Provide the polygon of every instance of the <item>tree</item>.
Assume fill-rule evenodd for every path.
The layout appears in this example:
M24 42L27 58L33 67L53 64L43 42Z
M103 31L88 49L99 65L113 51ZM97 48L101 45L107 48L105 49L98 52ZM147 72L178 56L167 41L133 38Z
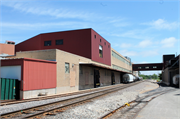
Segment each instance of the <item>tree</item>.
M158 76L159 79L162 80L162 73L159 73Z

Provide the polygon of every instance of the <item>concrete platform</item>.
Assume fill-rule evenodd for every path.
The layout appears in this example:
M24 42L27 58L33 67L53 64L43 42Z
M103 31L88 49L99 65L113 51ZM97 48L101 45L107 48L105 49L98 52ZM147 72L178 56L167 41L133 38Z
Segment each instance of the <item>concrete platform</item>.
M175 90L177 91L170 92L162 95L154 99L147 104L139 113L135 119L180 119L180 89Z

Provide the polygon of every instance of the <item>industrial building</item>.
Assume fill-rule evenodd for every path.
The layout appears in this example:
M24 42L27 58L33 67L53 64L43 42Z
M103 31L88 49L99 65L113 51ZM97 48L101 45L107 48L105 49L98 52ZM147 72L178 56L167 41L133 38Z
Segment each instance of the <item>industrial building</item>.
M180 73L179 68L180 64L179 59L180 59L180 55L175 57L175 55L173 54L171 55L163 55L163 61L165 62L164 65L162 72L162 79L163 83L166 83L164 84L172 86L174 85L173 82L173 77L178 74ZM179 81L180 83L180 79L179 77Z
M15 46L15 55L7 57L8 59L1 60L2 67L1 68L1 73L5 71L5 69L13 69L19 72L19 77L9 77L9 75L1 76L1 78L7 78L18 79L21 85L20 92L20 99L24 99L36 97L42 93L49 95L64 93L73 92L75 91L111 85L118 84L122 82L122 75L126 73L133 73L131 59L123 56L116 51L112 48L110 43L96 32L90 28L88 29L75 30L58 32L40 34L22 42L16 45Z

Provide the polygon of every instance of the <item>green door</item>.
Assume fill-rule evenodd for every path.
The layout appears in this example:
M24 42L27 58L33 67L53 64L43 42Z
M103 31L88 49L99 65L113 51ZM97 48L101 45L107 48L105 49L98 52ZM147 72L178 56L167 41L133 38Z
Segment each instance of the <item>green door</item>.
M6 79L5 78L1 78L1 100L5 100L5 87Z
M8 100L9 98L9 92L10 88L9 90L10 83L10 79L5 79L6 83L5 84L5 100Z
M13 99L13 80L15 79L9 79L9 100Z
M12 91L13 98L11 99L15 99L16 95L16 81L17 80L13 79L13 90L12 88L13 92Z

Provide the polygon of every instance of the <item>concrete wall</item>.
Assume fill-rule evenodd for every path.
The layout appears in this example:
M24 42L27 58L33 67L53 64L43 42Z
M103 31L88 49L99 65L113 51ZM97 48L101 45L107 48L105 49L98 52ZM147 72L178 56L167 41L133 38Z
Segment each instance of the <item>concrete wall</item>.
M46 89L36 90L22 91L20 93L20 99L26 99L40 97L39 94L41 93L42 94L46 94L48 95L46 96L55 94L56 90L56 88L52 88L50 89Z
M163 83L167 84L168 86L170 84L169 75L169 71L167 67L162 74L162 79Z

